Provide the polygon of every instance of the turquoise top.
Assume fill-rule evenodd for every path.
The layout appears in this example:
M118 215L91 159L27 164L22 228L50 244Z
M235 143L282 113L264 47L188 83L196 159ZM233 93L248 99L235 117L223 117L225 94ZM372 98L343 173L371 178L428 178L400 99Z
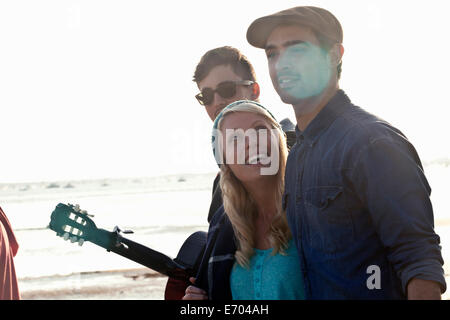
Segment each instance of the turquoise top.
M250 269L240 266L236 261L233 267L230 278L231 291L233 300L304 300L304 284L297 251L292 239L288 244L285 256L279 253L272 255L272 249L263 250L255 249L255 254L250 258Z

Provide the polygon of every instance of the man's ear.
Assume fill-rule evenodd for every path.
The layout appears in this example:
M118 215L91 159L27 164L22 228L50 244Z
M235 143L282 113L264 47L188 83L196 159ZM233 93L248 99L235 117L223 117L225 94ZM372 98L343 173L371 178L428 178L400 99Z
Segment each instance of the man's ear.
M331 60L331 61L337 65L341 62L343 54L344 54L344 48L342 44L335 44L331 50L330 54Z
M260 87L258 83L256 82L255 81L252 85L252 100L255 101L259 98L260 94Z

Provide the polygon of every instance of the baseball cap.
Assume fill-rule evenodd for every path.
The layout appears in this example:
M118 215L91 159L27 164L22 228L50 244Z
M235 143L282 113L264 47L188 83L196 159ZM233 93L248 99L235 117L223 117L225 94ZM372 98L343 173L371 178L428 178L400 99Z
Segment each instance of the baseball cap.
M247 39L250 44L259 48L265 48L267 39L273 30L278 26L282 24L296 24L309 27L314 31L321 34L333 43L342 43L343 39L343 33L341 25L335 16L330 12L322 8L311 6L300 6L288 9L266 16L256 19L249 27L247 31Z

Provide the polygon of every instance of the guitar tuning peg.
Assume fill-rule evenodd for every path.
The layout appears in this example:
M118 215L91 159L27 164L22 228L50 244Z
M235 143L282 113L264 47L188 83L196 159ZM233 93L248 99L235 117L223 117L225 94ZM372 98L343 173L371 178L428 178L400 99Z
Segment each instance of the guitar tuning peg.
M70 236L69 233L65 232L67 233L64 233L63 237L66 242L68 240Z
M81 237L78 242L78 245L81 246L83 245L84 241L83 237L82 239Z
M80 210L80 213L86 215L87 215L87 211L85 210Z
M81 211L80 208L79 204L76 204L73 208L74 211L76 212L80 212Z
M77 238L78 237L74 236L70 238L71 243L77 242Z
M117 226L115 226L113 230L113 232L118 233L131 234L135 233L131 230L122 230Z

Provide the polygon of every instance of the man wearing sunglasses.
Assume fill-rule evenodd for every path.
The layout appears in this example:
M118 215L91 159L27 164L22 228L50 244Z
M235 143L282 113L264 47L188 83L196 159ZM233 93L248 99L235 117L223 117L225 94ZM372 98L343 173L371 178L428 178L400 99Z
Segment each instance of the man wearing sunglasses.
M195 97L199 103L203 106L211 121L214 121L221 110L231 103L240 100L249 100L258 101L260 89L256 80L255 71L249 60L237 49L229 46L225 46L210 50L203 55L195 70L193 80L197 85L200 91ZM208 215L208 222L210 222L214 214L222 206L222 194L219 184L220 177L218 173L213 184L213 193ZM185 290L189 284L177 279L169 278L166 288L165 298L170 300L175 299L180 299L184 294L180 296L180 290ZM289 146L295 142L295 137L294 126L290 120L286 118L280 122L286 134ZM224 228L226 233L230 232L229 237L232 246L233 230ZM194 284L194 278L190 281Z
M210 119L214 121L219 113L228 105L233 102L240 100L248 100L259 101L260 88L256 80L255 71L249 60L238 50L229 46L225 46L211 50L204 54L197 66L194 75L193 80L197 85L200 91L195 97L200 104L204 107ZM214 180L213 189L213 195L208 216L208 222L211 222L212 218L222 204L222 193L219 185L220 175L218 174ZM228 219L224 219L218 224L213 224L210 229L220 228L222 232L221 237L229 239L229 247L227 252L233 252L237 249L234 248L235 244L233 240L234 234ZM286 134L288 147L291 147L295 142L295 133L293 123L287 118L280 121L283 130ZM192 292L203 292L200 288L190 286ZM212 253L208 252L208 258L203 257L203 261L209 261ZM211 241L209 239L208 244L212 249ZM195 280L191 279L191 283L195 284ZM199 273L204 274L203 269Z
M260 92L260 88L256 80L255 72L253 67L249 60L237 49L229 46L225 46L210 50L203 55L195 70L193 80L197 85L200 92L194 96L203 107L210 119L214 121L218 114L230 103L240 100L249 100L258 101ZM219 183L220 177L218 173L213 184L213 193L208 216L208 222L211 222L213 216L222 204L222 195ZM184 290L189 284L173 278L169 278L166 288L166 299L180 299L179 290ZM288 118L281 121L282 127L286 133L288 142L292 144L295 140L294 126ZM230 231L229 238L232 246L233 233L231 229L224 229ZM194 278L190 281L194 284Z
M247 29L247 39L251 45L265 50L272 82L282 101L293 106L297 122L297 142L291 150L287 161L283 204L301 260L301 271L305 279L305 292L308 299L440 299L446 288L439 236L434 231L433 210L429 196L431 191L415 148L400 131L381 119L352 104L349 98L339 87L343 50L343 33L340 23L333 14L321 8L304 6L281 11L255 20Z
M214 121L217 115L229 104L235 101L242 100L249 100L258 101L260 93L260 88L256 80L255 70L249 60L237 49L229 46L225 46L210 50L204 54L197 66L194 75L193 80L197 85L200 91L195 97L200 104L204 107L210 119ZM208 217L208 222L211 220L212 216L222 204L221 192L218 186L219 180L219 176L217 176L213 185L213 196ZM291 121L287 118L280 122L287 135L288 145L292 145L295 140L294 126Z
M199 103L205 107L205 111L213 122L216 117L224 107L233 102L239 100L251 100L258 101L260 90L253 67L248 59L236 49L231 47L226 46L211 50L204 54L196 68L193 79L196 83L200 91L195 97Z

